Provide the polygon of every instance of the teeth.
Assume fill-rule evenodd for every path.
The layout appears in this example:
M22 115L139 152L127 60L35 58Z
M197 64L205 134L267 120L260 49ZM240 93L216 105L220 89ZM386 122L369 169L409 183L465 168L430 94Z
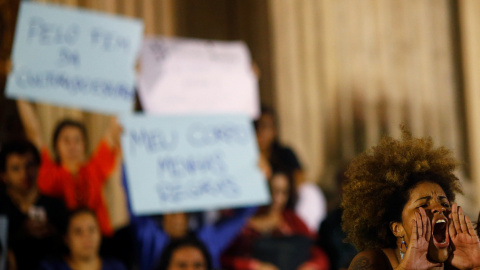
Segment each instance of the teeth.
M438 220L437 219L436 224L441 223L446 223L446 221L444 220Z

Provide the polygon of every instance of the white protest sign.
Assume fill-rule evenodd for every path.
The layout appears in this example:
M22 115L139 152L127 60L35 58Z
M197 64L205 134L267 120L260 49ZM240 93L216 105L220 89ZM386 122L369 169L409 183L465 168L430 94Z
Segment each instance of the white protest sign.
M270 199L266 180L258 167L258 152L252 122L246 115L198 116L157 116L133 115L120 118L124 129L122 137L122 146L126 168L126 173L129 193L132 203L133 212L138 215L143 215L173 212L181 212L264 204L268 203Z
M96 111L111 113L132 111L134 104L135 63L142 37L143 25L141 21L84 10L32 2L22 1L20 9L16 29L12 56L13 68L8 78L6 89L6 96L14 98L21 98Z
M250 56L247 46L242 42L228 42L173 38L148 38L144 40L141 52L141 72L139 76L139 96L143 107L146 112L160 114L185 114L204 113L208 114L237 113L246 114L255 119L259 114L258 81L252 69Z

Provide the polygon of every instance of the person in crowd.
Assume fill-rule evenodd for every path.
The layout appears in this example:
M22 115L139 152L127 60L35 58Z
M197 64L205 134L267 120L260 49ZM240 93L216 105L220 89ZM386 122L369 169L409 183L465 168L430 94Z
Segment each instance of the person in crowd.
M94 210L98 218L102 234L106 236L112 236L114 231L111 225L108 211L102 193L102 187L114 168L116 157L119 153L119 135L122 128L113 120L91 157L87 158L88 139L85 126L80 122L67 119L60 122L55 129L53 136L53 145L54 153L52 157L42 136L41 128L32 104L18 99L17 106L27 137L41 152L41 165L38 178L38 186L44 194L63 199L69 210L84 206Z
M315 237L301 219L292 211L295 201L295 191L293 181L293 176L283 172L274 172L269 182L271 191L271 196L272 200L270 205L260 208L243 229L241 233L225 253L222 259L223 266L227 269L266 269L270 270L287 269L329 269L329 262L322 250L314 246L313 242Z
M117 260L103 258L99 255L99 251L101 242L101 234L99 224L95 212L90 209L84 207L73 210L70 214L63 232L65 245L68 251L65 257L55 260L46 260L41 263L39 269L42 270L79 270L83 269L87 270L126 270L125 266Z
M347 234L347 240L355 245L360 252L351 263L349 269L480 269L480 242L468 217L464 215L461 207L454 203L456 193L461 191L459 180L454 174L456 163L451 152L444 147L434 148L431 138L414 138L404 128L402 138L398 140L386 136L377 146L355 158L351 163L346 172L347 179L344 188L343 203L343 228Z
M172 241L166 246L161 256L156 270L184 270L188 269L195 270L209 270L213 269L210 255L205 245L200 241L190 238L184 238Z
M190 230L189 225L189 214L185 213L172 213L163 215L159 218L145 217L132 217L132 224L137 235L137 249L139 253L139 265L141 270L151 270L158 262L160 256L167 245L173 240L185 238L197 239L205 245L211 257L213 269L220 269L220 256L223 252L237 235L249 217L255 213L256 208L243 208L235 210L235 215L214 224L206 223L195 230Z
M318 231L318 236L317 245L323 249L328 256L331 266L331 270L346 270L357 253L356 249L352 244L344 242L346 235L341 226L341 218L344 210L340 206L340 200L338 200L337 207L328 213L326 218L322 223ZM335 177L339 197L342 198L342 188L345 178L346 165L343 165L338 171Z
M297 189L298 199L295 208L296 213L302 218L312 232L316 232L321 222L326 217L326 199L319 187L312 183L305 181L304 171L295 153L289 148L281 144L278 139L278 133L276 116L274 110L265 106L261 106L261 116L254 122L261 159L266 159L270 162L271 171L276 171L281 170L286 171L294 176L295 182L295 188Z
M42 194L37 187L37 176L40 163L40 156L35 146L30 142L23 140L18 140L5 143L0 154L0 177L2 181L0 196L0 212L8 218L8 250L11 251L10 265L15 264L19 270L25 269L29 270L35 269L42 258L59 250L61 246L61 236L59 231L65 221L67 213L65 206L62 201Z

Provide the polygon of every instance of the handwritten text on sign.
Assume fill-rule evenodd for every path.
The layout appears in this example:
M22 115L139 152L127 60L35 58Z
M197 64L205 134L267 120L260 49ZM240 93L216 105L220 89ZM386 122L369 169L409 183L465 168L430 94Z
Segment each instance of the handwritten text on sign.
M251 122L246 116L149 116L137 115L122 118L124 132L122 138L122 146L124 151L130 195L132 199L133 210L137 214L150 214L181 211L190 211L267 203L269 199L266 183L257 165L258 152Z
M15 37L13 53L13 69L8 79L7 86L7 96L15 98L25 98L62 105L78 107L93 111L113 112L132 111L134 99L134 71L135 61L142 35L143 26L140 21L101 14L84 10L77 10L56 6L24 1L21 4Z
M255 118L259 115L259 107L257 79L252 70L250 56L247 46L241 42L227 42L203 40L176 38L148 38L144 40L141 52L141 73L139 77L139 94L143 107L146 111L164 115L168 114L219 113L243 113Z

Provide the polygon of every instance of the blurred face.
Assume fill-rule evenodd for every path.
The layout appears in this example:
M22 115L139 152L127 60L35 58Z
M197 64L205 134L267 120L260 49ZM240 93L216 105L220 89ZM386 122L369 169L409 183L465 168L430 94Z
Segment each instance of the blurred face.
M178 249L173 252L171 261L168 270L207 270L206 260L203 256L202 252L198 249L194 247L187 246Z
M257 134L257 139L259 147L261 151L266 150L270 147L274 140L277 132L274 119L272 115L266 114L262 114L258 120L258 124L256 132Z
M275 174L272 178L270 183L271 189L271 194L272 200L271 207L272 209L281 211L286 208L285 207L289 198L289 193L290 189L288 179L286 175L282 174Z
M165 214L163 217L162 223L164 231L172 238L181 238L186 236L188 231L188 219L186 214L184 213L174 213L170 214Z
M16 192L21 193L26 193L32 189L32 188L36 188L36 181L38 170L38 165L35 160L32 153L19 154L13 153L7 156L6 163L5 173L3 173L3 178L8 189L12 189Z
M424 208L431 223L432 229L431 228L432 235L429 246L428 255L428 259L435 262L445 262L450 255L448 227L450 220L448 219L448 215L451 211L450 204L443 189L437 184L425 181L420 183L410 191L410 197L405 206L402 213L402 221L406 234L405 241L409 244L413 226L412 225L411 220L415 219L415 211L419 210L420 207Z
M66 243L70 250L70 253L73 258L89 259L98 256L98 253L101 241L101 235L99 230L99 226L95 217L90 213L80 213L72 218L69 225L66 237Z
M72 126L65 126L60 132L56 144L57 151L61 162L83 162L85 158L85 139L83 136L82 132L78 127Z

